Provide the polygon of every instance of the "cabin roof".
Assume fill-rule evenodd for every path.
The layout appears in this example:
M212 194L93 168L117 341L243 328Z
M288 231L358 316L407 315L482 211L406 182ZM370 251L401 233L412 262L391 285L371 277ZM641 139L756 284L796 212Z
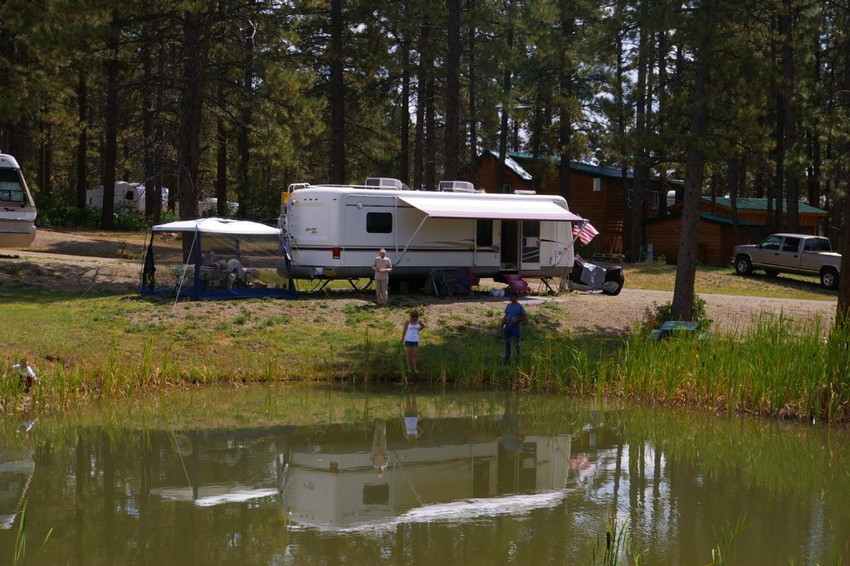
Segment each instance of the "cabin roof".
M743 198L739 197L736 202L738 210L748 210L767 211L769 199L774 205L777 199L757 198ZM826 215L827 211L799 202L798 207L800 213L809 213ZM731 209L731 199L727 197L720 197L715 199L716 204ZM788 202L787 199L783 199L783 210L787 211ZM703 200L710 202L712 197L706 196L702 196Z
M700 220L703 220L717 224L726 225L733 225L733 219L727 216L711 213L702 212L699 216ZM645 223L653 223L681 217L682 213L679 211L667 215L654 218L647 219ZM739 219L739 226L746 227L758 227L762 226L761 224L741 219Z
M522 178L530 181L533 177L522 165L527 162L540 161L552 162L557 167L560 163L560 156L555 155L537 156L530 153L516 152L507 152L506 157L506 166ZM593 176L614 179L622 179L623 173L620 168L615 167L595 165L579 161L570 160L570 169ZM684 182L679 180L657 177L649 177L654 182L663 182L673 185L680 185ZM633 171L627 169L626 178L631 179L635 176ZM498 162L498 151L487 151Z
M521 178L525 180L532 180L533 176L528 172L508 154L505 159L505 165ZM497 151L489 150L489 154L498 162L499 154ZM521 155L520 153L515 155Z

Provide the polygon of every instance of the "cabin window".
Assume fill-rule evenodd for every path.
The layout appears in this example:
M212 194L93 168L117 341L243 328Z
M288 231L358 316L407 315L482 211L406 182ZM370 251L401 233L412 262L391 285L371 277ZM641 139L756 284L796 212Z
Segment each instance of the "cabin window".
M393 218L391 213L377 212L370 212L366 214L367 233L391 233L392 231Z
M625 195L626 197L626 208L631 209L633 205L633 196L634 192L633 189L626 189Z
M592 188L593 192L602 192L602 179L597 177L593 178L593 184Z
M512 184L510 183L504 183L502 187L502 192L505 193L511 193L512 191Z
M488 219L479 219L476 223L476 243L478 248L487 247L491 247L493 244L493 221Z
M659 192L657 191L652 191L651 194L651 207L654 211L655 210L659 209L660 203Z

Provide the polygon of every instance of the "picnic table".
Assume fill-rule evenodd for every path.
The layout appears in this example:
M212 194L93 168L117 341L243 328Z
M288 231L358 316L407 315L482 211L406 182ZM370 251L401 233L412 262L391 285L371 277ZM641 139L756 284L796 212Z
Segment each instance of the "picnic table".
M698 332L699 323L688 321L665 321L659 329L651 331L649 336L651 340L657 341L674 336L682 336L691 333ZM704 332L699 332L696 340L704 341L710 337L710 333Z

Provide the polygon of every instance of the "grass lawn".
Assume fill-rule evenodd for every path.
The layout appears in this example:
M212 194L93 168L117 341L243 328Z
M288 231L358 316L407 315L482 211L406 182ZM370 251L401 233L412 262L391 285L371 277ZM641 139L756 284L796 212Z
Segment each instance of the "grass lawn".
M743 277L736 274L731 266L699 266L696 273L695 290L697 294L716 294L820 300L835 300L836 291L827 289L820 285L818 278L798 275L786 274L771 278L760 272L756 272L749 276ZM675 285L676 265L627 264L624 268L626 280L626 288L639 289L673 291Z

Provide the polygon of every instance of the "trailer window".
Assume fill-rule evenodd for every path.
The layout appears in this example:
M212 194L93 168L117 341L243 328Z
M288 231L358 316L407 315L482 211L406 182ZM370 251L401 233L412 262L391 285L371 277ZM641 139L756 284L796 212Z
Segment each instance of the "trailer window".
M374 212L370 212L366 214L367 233L392 233L392 213Z
M493 221L488 219L481 219L476 221L476 243L478 248L487 247L491 247L493 244Z

